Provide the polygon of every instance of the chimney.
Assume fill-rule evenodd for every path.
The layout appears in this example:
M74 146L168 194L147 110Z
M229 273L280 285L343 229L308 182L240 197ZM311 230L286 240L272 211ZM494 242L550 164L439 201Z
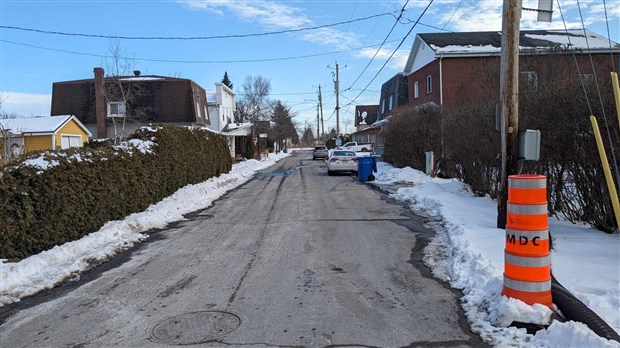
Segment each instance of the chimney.
M95 109L97 129L97 138L107 138L106 115L106 105L105 88L104 73L104 69L97 66L94 70L95 104Z
M134 70L134 74L136 77L140 76L141 72L140 70Z

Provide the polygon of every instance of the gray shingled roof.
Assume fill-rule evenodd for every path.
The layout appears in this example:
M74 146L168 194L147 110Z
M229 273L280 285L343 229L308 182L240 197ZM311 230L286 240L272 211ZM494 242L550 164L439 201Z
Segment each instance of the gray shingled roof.
M586 29L587 43L583 30L536 30L524 30L520 32L520 40L519 44L522 49L550 49L567 47L570 42L571 47L579 49L609 49L610 44L609 40ZM463 51L469 48L474 51L476 47L497 48L501 48L501 32L494 31L492 32L468 32L446 33L434 33L418 34L419 37L436 51ZM620 49L620 45L612 41L610 46L615 50Z

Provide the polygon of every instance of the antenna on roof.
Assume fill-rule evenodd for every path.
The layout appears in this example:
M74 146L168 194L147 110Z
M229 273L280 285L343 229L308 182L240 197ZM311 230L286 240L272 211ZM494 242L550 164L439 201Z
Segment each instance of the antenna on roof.
M529 11L534 11L538 12L538 15L537 20L540 22L552 22L552 18L553 10L552 11L553 4L553 0L539 0L537 9L525 8L525 7L521 9Z

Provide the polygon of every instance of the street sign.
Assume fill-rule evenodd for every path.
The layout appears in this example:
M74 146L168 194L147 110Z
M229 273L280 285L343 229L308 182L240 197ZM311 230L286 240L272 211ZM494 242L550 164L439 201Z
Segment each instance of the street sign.
M336 146L341 146L342 144L342 140L340 138L336 138Z
M267 133L263 133L259 134L259 137L262 138L267 138Z

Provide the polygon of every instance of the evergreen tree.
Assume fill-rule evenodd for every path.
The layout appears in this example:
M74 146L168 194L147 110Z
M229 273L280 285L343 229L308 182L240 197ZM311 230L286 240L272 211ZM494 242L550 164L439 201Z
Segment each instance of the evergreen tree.
M244 156L247 159L253 159L254 157L254 145L251 137L247 137L246 140L246 146Z
M223 78L221 82L228 87L228 88L233 89L233 84L230 80L228 76L226 70Z

